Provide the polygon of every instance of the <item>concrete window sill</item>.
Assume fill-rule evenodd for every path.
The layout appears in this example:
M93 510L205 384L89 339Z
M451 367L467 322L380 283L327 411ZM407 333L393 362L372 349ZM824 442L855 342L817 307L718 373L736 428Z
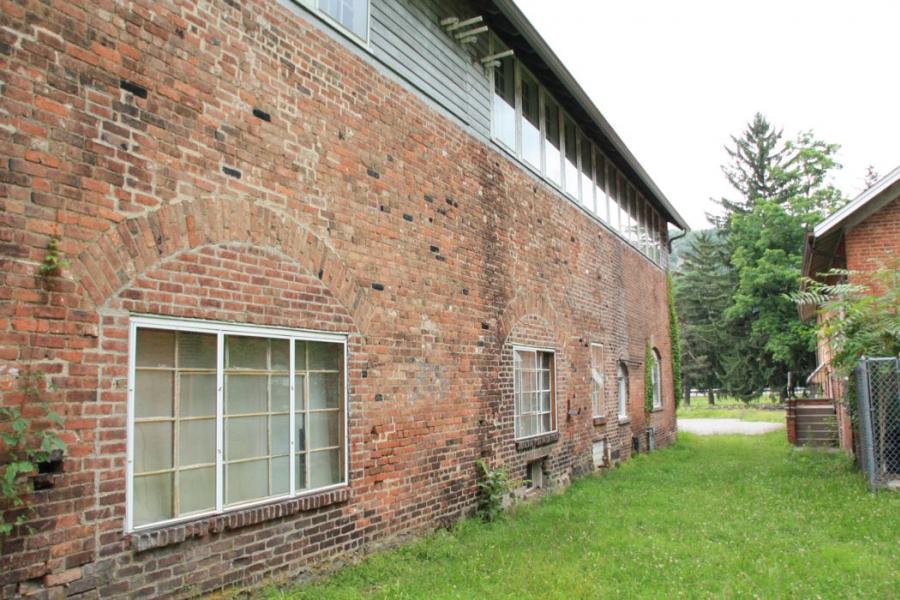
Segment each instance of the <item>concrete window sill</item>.
M593 425L596 426L602 426L606 424L607 422L607 418L605 417L593 417Z
M558 431L516 441L516 451L522 451L529 450L537 447L551 444L557 442L560 436Z
M350 488L344 487L312 495L281 500L228 513L201 518L197 520L165 526L157 529L133 532L129 535L131 548L135 553L176 544L192 538L199 538L229 530L233 530L307 511L318 509L334 504L345 502L350 498Z

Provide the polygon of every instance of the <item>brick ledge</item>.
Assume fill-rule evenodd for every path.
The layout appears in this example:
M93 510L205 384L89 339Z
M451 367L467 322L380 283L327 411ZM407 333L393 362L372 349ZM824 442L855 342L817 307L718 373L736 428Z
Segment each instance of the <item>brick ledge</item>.
M350 499L350 488L345 487L321 493L275 501L270 503L181 523L146 531L141 531L130 534L130 546L135 553L179 543L192 538L198 538L228 530L233 530L284 517L301 512L313 510L334 504L345 502Z
M550 433L521 440L516 441L516 451L522 451L527 450L541 446L548 445L557 442L560 436L559 431Z

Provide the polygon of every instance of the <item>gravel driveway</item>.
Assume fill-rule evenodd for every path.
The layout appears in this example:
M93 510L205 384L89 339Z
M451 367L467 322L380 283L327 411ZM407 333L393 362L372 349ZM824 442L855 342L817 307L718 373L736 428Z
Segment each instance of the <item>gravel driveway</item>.
M700 435L734 434L753 435L758 435L782 429L786 426L782 423L760 422L743 421L738 419L727 418L707 419L684 419L679 418L677 422L678 430Z

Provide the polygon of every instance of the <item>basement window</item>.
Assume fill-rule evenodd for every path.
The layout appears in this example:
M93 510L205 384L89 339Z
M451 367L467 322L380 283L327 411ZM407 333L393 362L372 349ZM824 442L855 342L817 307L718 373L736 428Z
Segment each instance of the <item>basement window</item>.
M346 391L345 374L346 336L150 317L134 317L130 325L128 423L128 488L127 527L129 531L241 508L278 498L287 498L346 484Z
M517 347L513 349L514 359L515 432L515 439L522 439L545 434L555 431L555 377L554 352L547 350Z

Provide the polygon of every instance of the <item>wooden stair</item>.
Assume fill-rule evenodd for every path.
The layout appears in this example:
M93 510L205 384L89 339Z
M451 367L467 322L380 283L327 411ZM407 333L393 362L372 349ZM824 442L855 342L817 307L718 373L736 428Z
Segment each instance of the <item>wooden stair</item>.
M838 435L835 406L831 399L795 399L788 402L787 419L787 429L789 442L797 446L838 447Z

